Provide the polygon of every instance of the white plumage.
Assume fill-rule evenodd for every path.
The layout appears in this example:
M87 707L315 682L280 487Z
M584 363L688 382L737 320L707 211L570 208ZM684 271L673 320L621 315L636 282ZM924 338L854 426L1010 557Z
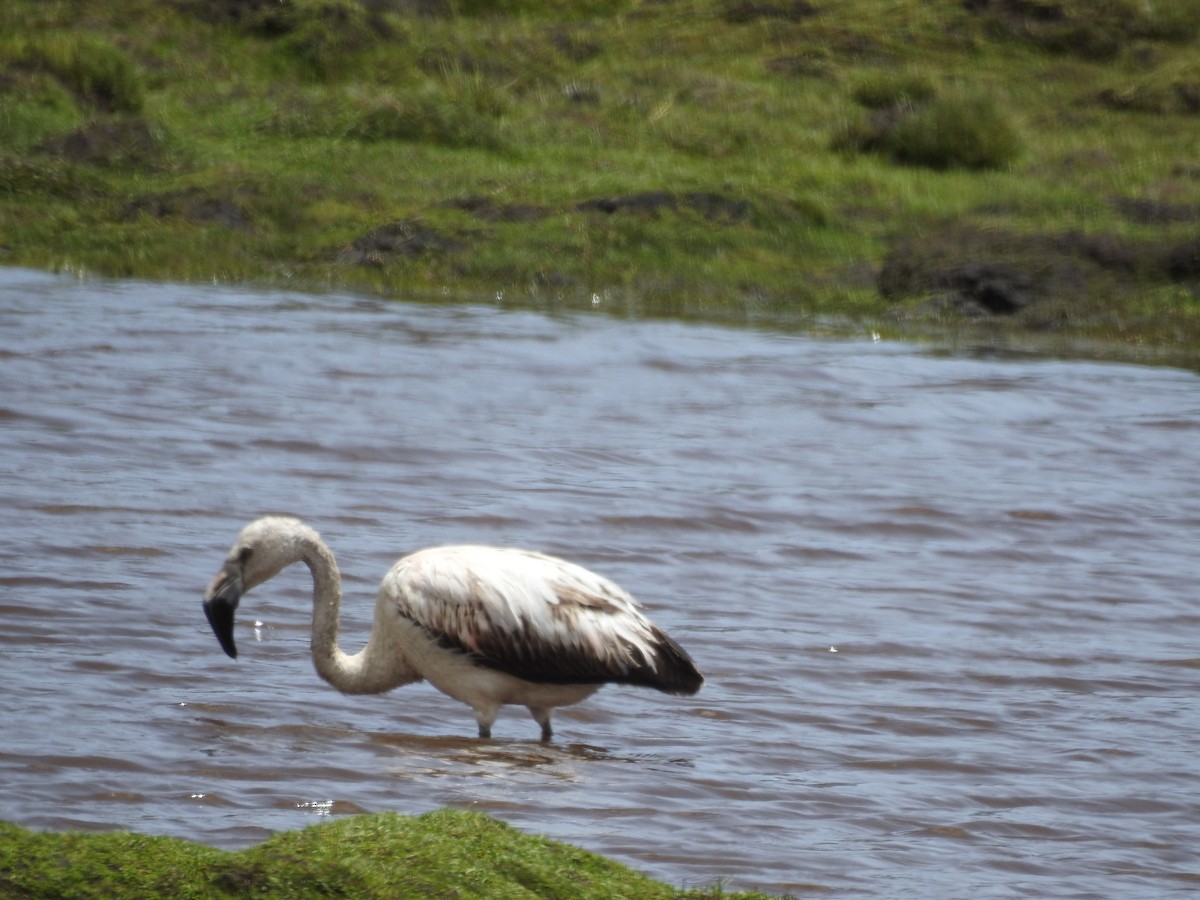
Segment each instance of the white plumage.
M530 551L480 546L431 547L400 559L384 577L377 598L374 624L365 648L350 656L336 645L342 581L332 553L314 530L293 517L264 517L245 526L206 593L203 609L225 653L235 658L234 614L241 596L295 562L306 562L314 579L312 657L319 675L344 693L378 693L424 679L448 695L473 708L481 737L487 737L501 705L524 705L541 727L543 741L550 739L553 708L578 703L609 682L647 686L672 694L695 694L705 680L686 652L648 619L634 599L614 583L573 563Z

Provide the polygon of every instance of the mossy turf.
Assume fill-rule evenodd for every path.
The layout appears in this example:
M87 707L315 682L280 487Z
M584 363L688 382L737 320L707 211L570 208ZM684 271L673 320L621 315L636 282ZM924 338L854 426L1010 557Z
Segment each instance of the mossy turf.
M1187 359L1200 352L1200 0L839 0L111 0L9 0L0 11L0 262L85 274L361 291L404 298L470 300L808 328L861 328L913 335L941 328L1150 347ZM895 263L915 256L899 280Z
M261 844L240 852L227 852L176 839L125 833L37 833L0 822L0 896L16 898L208 898L233 897L328 898L537 898L652 898L760 897L764 895L673 889L610 860L565 844L525 834L486 815L444 809L418 817L381 814L354 816L275 836Z

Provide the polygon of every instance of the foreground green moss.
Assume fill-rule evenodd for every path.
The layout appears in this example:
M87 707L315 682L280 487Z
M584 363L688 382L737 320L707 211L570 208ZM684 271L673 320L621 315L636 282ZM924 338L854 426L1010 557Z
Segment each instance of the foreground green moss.
M55 0L9 0L0 20L0 261L78 273L344 289L427 299L450 298L818 328L863 327L902 335L947 328L999 335L1055 335L1200 358L1200 1L960 0L372 0ZM881 278L915 251L921 259L901 282Z
M59 834L36 833L0 822L0 896L34 898L350 897L361 898L440 897L448 898L581 897L612 898L752 897L761 895L677 891L599 856L552 840L529 836L483 814L444 810L413 818L384 813L351 817L276 836L242 852L226 852L180 840L127 833Z

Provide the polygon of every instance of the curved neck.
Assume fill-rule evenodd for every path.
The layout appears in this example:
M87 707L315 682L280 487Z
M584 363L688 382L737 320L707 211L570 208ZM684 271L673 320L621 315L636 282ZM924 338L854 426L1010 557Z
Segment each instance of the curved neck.
M301 559L311 571L314 584L311 652L314 665L320 677L345 694L379 693L420 679L419 675L393 645L384 649L381 640L377 640L377 623L365 648L356 654L348 655L337 644L342 594L341 577L333 554L313 531L310 538L300 543Z

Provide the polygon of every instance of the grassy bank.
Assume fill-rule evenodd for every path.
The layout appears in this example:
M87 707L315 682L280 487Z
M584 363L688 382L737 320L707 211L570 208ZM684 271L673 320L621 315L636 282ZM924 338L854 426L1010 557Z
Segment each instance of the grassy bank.
M601 857L558 842L527 835L482 814L445 810L413 818L384 814L351 817L276 836L242 852L227 852L180 840L127 833L59 834L37 833L0 823L0 896L31 898L124 898L313 897L394 898L417 897L470 898L659 898L756 897L762 895L674 889Z
M848 322L896 333L945 328L1002 334L1043 334L1193 354L1200 338L1200 0L439 0L9 0L0 17L0 262L75 272L165 279L341 288L385 294L832 328Z

